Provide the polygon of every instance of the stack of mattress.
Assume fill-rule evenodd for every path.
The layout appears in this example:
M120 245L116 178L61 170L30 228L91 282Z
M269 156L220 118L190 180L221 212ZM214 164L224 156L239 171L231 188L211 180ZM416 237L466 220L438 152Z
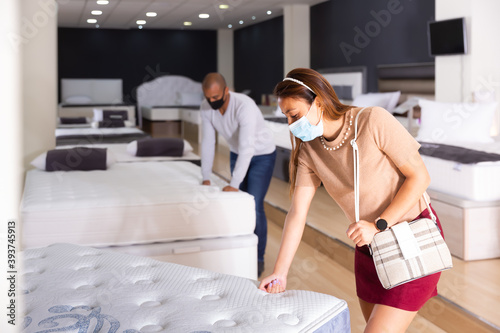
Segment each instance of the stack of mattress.
M151 259L68 244L56 244L52 246L24 251L21 255L24 266L21 289L23 293L24 312L23 332L58 331L139 333L144 332L303 332L350 332L349 311L345 301L328 295L313 292L289 290L281 294L269 294L258 289L256 281L175 264L159 262Z
M201 168L189 162L174 162L116 163L107 170L59 172L49 172L31 169L27 174L21 208L23 227L23 248L40 247L63 241L72 243L97 247L109 247L122 252L138 254L255 279L257 272L257 237L253 234L255 226L254 197L244 192L224 192L220 189L227 184L213 175L213 186L201 186Z

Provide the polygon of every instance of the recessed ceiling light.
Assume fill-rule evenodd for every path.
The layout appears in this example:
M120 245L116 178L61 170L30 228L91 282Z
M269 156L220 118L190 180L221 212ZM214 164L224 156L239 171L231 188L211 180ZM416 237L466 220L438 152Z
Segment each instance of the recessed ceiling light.
M240 25L244 23L243 19L242 21L241 19L239 22Z
M210 15L209 14L201 13L203 14L199 14L199 18L206 19L210 17Z
M138 20L137 19L136 24L141 25L147 24L146 23L146 21L144 20Z
M267 15L271 15L272 13L272 11L268 10L267 13Z
M105 5L109 4L109 1L107 0L98 0L97 3L99 5Z
M95 19L87 19L87 23L93 24L97 23L97 20Z
M256 18L256 16L252 16L252 20L255 20Z
M148 12L147 11L146 16L151 17L156 17L157 15L157 13L155 12Z
M90 12L92 13L90 14L95 15L102 15L102 11L98 10L94 10Z
M225 4L220 4L219 7L219 9L228 9L229 7L229 5Z
M232 24L228 24L228 28L232 29L230 28L232 28Z
M184 26L192 26L192 22L186 21L182 24L184 24Z
M143 29L143 26L141 25L138 26L139 29Z

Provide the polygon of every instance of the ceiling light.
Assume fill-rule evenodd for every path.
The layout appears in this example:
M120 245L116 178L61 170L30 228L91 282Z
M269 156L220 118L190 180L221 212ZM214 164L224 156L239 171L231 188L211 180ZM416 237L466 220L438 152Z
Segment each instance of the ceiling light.
M90 14L95 15L102 15L102 11L98 10L94 10L90 12L92 13Z
M107 0L98 0L97 3L99 5L105 5L109 4L109 1Z
M151 17L156 17L157 15L157 13L155 12L148 12L147 11L146 16Z
M139 29L143 29L143 26L141 25L138 26Z
M242 21L241 19L239 22L240 25L244 23L243 19Z
M199 14L199 18L206 19L210 17L210 15L209 14L201 13L203 14Z
M232 28L232 24L228 24L228 28L232 29L230 28Z
M186 21L182 24L184 24L184 26L192 26L192 22Z
M272 13L272 11L268 10L267 13L267 15L271 15Z
M252 16L252 20L255 20L256 18L256 16Z
M228 9L229 7L229 5L225 4L221 4L220 6L219 4L219 9Z
M137 19L136 24L141 25L147 24L146 23L146 21L144 20L138 20Z
M93 24L97 23L97 20L95 19L87 19L87 23Z

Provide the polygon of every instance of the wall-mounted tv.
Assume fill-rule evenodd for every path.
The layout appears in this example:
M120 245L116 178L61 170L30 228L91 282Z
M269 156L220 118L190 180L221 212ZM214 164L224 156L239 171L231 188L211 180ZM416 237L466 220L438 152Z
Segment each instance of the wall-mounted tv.
M429 51L431 56L465 54L467 53L465 18L457 18L446 20L436 21L428 23L428 31Z

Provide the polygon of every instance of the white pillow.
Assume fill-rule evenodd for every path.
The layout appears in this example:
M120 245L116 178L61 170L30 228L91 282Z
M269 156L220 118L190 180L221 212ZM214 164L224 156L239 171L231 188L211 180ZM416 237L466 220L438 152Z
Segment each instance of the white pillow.
M32 160L30 164L34 167L41 170L46 170L46 160L47 152L44 152L38 156L33 160ZM108 149L106 152L106 164L107 168L108 168L116 162L116 160L112 152ZM66 147L62 147L59 149L66 149Z
M137 140L134 140L127 145L127 152L132 156L136 156L137 150ZM186 154L193 151L193 148L188 141L184 140L184 141L183 155L187 155Z
M96 122L103 121L103 109L98 109L94 108L93 111L93 121Z
M72 104L90 104L92 103L92 99L88 96L70 96L65 99L65 103Z
M197 106L201 104L203 97L202 93L181 92L177 92L178 100L178 104L181 105Z
M362 107L378 106L383 108L390 112L392 112L396 106L399 100L401 94L400 90L395 92L377 93L373 93L363 94L356 96L351 105Z
M416 140L424 142L447 143L452 144L458 142L466 142L489 143L494 141L490 135L490 131L495 113L497 103L452 103L436 102L423 99L419 99L419 104L421 108L421 124Z

